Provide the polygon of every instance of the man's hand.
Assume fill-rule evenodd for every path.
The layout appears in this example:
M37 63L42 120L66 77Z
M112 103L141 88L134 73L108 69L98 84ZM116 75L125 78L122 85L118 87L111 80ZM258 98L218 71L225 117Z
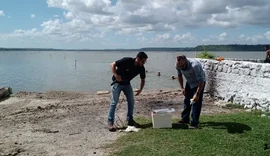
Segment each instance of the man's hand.
M199 94L196 93L193 97L192 101L193 100L195 102L197 102L199 99Z
M181 92L184 96L186 96L185 93L185 88L183 88L182 87Z
M120 75L115 75L115 77L118 82L122 82L122 79Z
M143 91L141 90L137 90L134 92L136 92L135 96L137 96Z

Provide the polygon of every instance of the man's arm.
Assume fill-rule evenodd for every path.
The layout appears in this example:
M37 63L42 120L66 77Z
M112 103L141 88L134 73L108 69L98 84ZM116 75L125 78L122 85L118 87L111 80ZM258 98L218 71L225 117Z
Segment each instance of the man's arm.
M184 89L183 84L183 79L182 75L178 75L178 80L180 85L180 89Z
M137 91L135 92L137 92L136 95L136 96L140 94L142 91L144 87L145 83L145 79L141 79L140 85L140 89Z
M111 69L112 72L118 82L122 82L121 76L118 75L116 71L116 62L112 62L110 65Z
M117 63L113 62L110 64L111 70L114 76L117 75L116 70L116 64Z
M196 92L195 94L197 94L199 96L204 86L205 81L204 83L204 81L200 81Z
M178 79L180 86L181 91L184 96L187 95L185 93L185 89L183 85L183 76L179 74L178 75Z
M199 82L198 87L195 94L194 95L193 100L196 101L198 100L202 90L204 86L205 80L205 75L203 69L201 65L196 65L194 68L195 76L197 81L198 80Z
M145 83L145 79L141 79L140 85L140 89L138 89L142 91L144 87Z
M183 77L182 73L180 69L176 67L177 72L178 76L178 81L180 85L181 92L185 97L185 89L183 85Z
M267 50L266 53L266 60L268 58L269 60L270 56L270 50Z

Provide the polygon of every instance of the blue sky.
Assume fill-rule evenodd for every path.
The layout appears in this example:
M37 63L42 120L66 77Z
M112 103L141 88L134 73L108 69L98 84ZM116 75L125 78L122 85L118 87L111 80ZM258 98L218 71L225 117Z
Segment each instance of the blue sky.
M270 0L264 0L190 0L111 0L26 0L22 1L14 0L0 0L0 47L45 48L65 48L69 49L76 48L101 49L114 48L131 48L154 47L188 47L203 44L270 44Z

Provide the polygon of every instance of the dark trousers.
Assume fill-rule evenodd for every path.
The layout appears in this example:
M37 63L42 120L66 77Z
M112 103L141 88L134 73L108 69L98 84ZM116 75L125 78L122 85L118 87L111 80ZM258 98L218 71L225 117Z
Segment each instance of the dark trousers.
M268 58L267 57L264 61L264 63L270 63L270 59Z
M190 120L190 113L192 109L191 117L192 117L191 125L195 125L195 126L199 124L199 119L201 111L203 96L204 89L205 83L202 90L201 91L199 98L199 100L192 105L190 105L190 101L193 97L196 92L198 87L192 88L192 90L187 82L185 88L185 93L186 95L184 101L184 109L182 113L182 118L185 122L189 122Z

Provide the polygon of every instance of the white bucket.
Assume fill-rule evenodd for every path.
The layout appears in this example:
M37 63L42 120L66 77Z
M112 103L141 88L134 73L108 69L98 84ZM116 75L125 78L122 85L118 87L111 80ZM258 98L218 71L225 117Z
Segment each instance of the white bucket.
M154 128L172 128L172 117L171 113L175 111L174 109L156 109L158 110L153 110L151 114L152 116L153 129Z

